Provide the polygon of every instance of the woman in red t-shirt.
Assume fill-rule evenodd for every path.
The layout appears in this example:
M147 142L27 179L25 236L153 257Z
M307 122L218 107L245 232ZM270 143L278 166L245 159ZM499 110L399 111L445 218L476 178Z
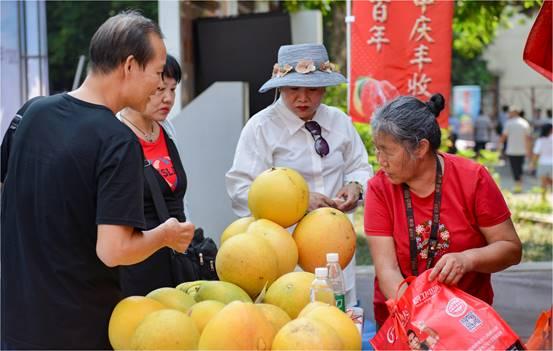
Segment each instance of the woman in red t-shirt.
M398 97L377 111L372 122L374 141L381 170L368 182L365 209L365 229L376 271L374 300L375 318L378 325L382 325L389 315L384 301L394 296L399 285L405 277L421 273L431 267L430 279L456 286L490 304L494 298L489 275L520 262L522 247L510 217L510 213L500 191L490 175L483 166L472 161L452 155L438 152L441 140L441 132L436 119L445 104L442 95L436 94L426 103L409 96Z
M172 139L173 135L164 128L166 124L161 125L166 119L175 101L175 89L181 78L181 71L180 66L174 57L167 55L166 63L162 74L162 81L155 94L151 96L144 112L140 112L129 108L123 110L117 115L136 135L142 147L144 157L153 168L154 175L166 205L170 217L174 217L180 222L186 222L183 201L187 186L187 178L176 146ZM173 287L182 282L182 278L172 269L171 260L173 253L170 248L165 247L157 251L145 260L136 264L120 268L121 287L124 296L139 295L147 295L150 291L163 287ZM145 181L144 192L144 214L146 222L146 230L155 227L161 222L157 213L149 184ZM190 236L188 245L194 236Z

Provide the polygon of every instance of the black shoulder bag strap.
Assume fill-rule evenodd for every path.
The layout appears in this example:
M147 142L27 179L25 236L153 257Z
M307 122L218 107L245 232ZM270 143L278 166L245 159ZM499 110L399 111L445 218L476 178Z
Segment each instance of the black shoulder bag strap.
M442 180L442 167L438 157L436 154L436 174L432 222L431 231L427 248L427 260L426 269L429 269L432 265L435 255L438 241L437 236L439 224L441 200ZM416 235L415 228L414 211L408 185L404 183L402 185L407 217L409 235L411 268L413 276L418 276L417 251Z
M161 223L165 222L170 217L168 209L164 199L163 198L160 187L155 175L153 167L149 161L145 159L144 170L144 175L147 182L149 186L152 196L156 212Z

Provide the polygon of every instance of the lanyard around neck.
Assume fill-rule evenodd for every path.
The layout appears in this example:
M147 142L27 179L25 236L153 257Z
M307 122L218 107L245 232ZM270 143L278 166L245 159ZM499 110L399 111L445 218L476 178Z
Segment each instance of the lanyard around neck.
M427 247L427 257L426 270L431 267L435 256L437 243L437 236L439 224L441 200L442 180L442 168L438 157L436 154L436 174L432 222L430 235ZM418 276L417 251L416 235L415 228L414 211L408 185L404 182L402 185L407 217L409 236L411 269L414 276Z

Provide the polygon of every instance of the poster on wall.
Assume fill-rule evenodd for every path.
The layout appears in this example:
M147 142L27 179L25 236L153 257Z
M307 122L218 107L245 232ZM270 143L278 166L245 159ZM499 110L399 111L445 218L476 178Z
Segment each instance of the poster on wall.
M453 116L460 118L466 116L471 117L469 118L474 119L479 116L480 111L481 101L481 90L480 86L476 85L463 85L459 86L453 86Z
M448 108L451 84L452 22L454 2L450 1L420 0L404 1L379 0L352 1L352 13L355 19L351 28L351 63L349 112L355 122L368 123L376 108L399 95L412 95L424 101L429 99L432 94L440 93L446 98L446 107L439 117L440 126L447 126L449 114Z
M472 85L453 86L453 110L451 119L455 121L457 128L457 133L461 139L472 139L473 131L473 121L480 115L481 101L481 90L480 86Z

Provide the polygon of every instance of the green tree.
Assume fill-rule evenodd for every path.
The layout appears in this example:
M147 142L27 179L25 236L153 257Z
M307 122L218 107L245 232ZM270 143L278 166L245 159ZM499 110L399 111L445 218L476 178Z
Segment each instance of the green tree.
M487 62L480 56L470 59L460 55L457 51L453 50L452 55L451 82L452 86L459 85L478 85L482 87L488 87L493 80L493 76L487 68Z
M510 19L516 14L522 14L529 17L541 6L542 0L526 0L522 1L518 0L482 1L466 0L456 0L453 21L453 49L461 56L470 59L480 55L487 45L491 43L495 37L499 28L511 26Z
M345 1L341 0L340 1L324 0L287 0L283 2L283 6L286 11L290 13L305 9L315 9L320 10L324 17L328 15L332 12L335 3L340 3L345 4Z
M97 28L108 18L124 10L135 9L157 22L158 12L157 1L47 1L46 6L48 29L47 27L48 45L50 88L50 94L71 90L80 54L88 56L89 42Z

